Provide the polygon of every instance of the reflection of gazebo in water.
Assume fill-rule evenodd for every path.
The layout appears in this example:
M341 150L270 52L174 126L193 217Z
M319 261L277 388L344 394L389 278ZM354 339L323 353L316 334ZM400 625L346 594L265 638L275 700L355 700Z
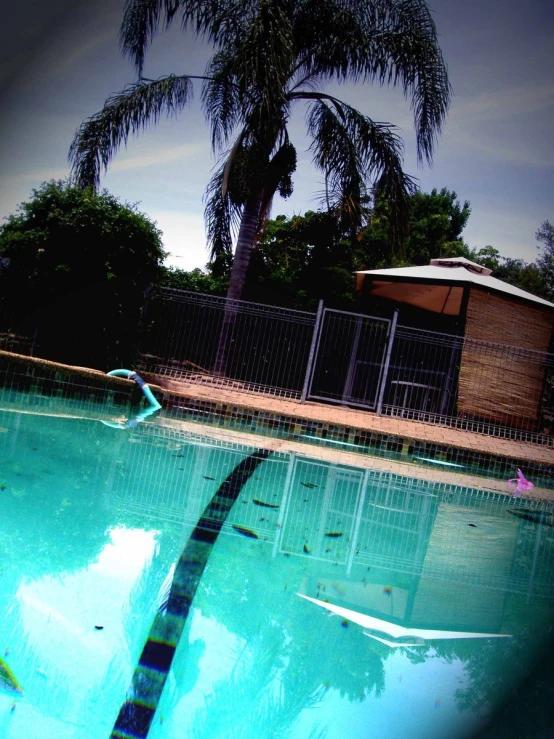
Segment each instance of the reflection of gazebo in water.
M433 259L428 266L363 271L357 273L357 289L368 312L392 313L395 308L399 311L399 326L404 327L397 336L396 345L411 343L406 355L410 354L412 367L426 363L426 376L421 382L417 376L402 378L394 375L394 355L388 389L389 404L429 412L453 414L536 430L540 411L546 371L546 357L542 354L549 351L554 323L554 304L491 276L491 270L461 257L450 259ZM443 333L430 335L430 331Z

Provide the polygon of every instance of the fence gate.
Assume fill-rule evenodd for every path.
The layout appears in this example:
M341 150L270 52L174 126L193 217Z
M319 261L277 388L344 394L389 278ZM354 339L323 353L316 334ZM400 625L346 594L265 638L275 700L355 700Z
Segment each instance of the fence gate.
M385 379L389 345L394 333L395 319L392 320L324 308L307 395L311 399L325 400L352 406L358 406L372 410L379 410L380 391L382 383Z

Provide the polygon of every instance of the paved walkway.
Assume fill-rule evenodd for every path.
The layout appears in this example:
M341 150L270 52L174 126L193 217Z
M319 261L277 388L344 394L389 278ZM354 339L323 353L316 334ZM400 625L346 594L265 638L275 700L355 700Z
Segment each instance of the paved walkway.
M377 415L371 412L327 404L310 402L302 403L297 400L266 396L222 386L200 384L141 373L147 381L160 386L165 392L214 403L224 403L239 407L279 414L284 416L319 422L343 425L363 430L392 435L407 439L424 441L473 451L477 453L502 456L545 464L554 465L554 448L518 441L496 438L488 435L426 423Z

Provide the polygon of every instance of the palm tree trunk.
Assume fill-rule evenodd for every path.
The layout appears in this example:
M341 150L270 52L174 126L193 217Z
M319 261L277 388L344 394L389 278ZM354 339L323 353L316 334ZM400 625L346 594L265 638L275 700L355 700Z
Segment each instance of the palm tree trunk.
M244 207L237 243L231 271L230 282L226 298L225 312L213 370L213 374L219 376L225 376L227 365L237 314L247 275L255 237L257 232L259 216L262 200L260 192L249 198Z

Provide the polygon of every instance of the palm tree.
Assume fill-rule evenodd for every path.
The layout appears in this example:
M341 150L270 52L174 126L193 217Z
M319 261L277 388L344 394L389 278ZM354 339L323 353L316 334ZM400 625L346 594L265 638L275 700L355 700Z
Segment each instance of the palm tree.
M323 173L328 208L354 227L362 224L363 204L372 185L376 194L385 193L393 205L397 238L401 230L407 197L414 191L414 182L402 169L403 144L391 124L377 122L321 89L328 82L371 82L399 86L410 100L414 116L419 162L430 161L447 112L451 91L434 24L426 0L180 0L127 0L120 36L122 49L134 62L138 80L107 100L103 109L80 125L69 153L74 180L81 185L98 187L102 168L106 169L120 145L162 116L180 113L192 97L192 79L202 79L202 104L211 129L212 148L222 159L207 189L205 216L211 257L232 252L234 235L236 244L227 299L235 301L241 298L253 246L268 214L276 191L285 198L292 193L291 177L296 167L296 151L290 139L288 124L294 102L307 104L307 127L315 166ZM146 51L163 22L166 28L179 18L183 31L191 31L212 44L214 51L204 76L170 75L153 81L142 76ZM215 371L223 371L226 342L224 329ZM235 309L229 306L225 315L228 328L233 324Z

